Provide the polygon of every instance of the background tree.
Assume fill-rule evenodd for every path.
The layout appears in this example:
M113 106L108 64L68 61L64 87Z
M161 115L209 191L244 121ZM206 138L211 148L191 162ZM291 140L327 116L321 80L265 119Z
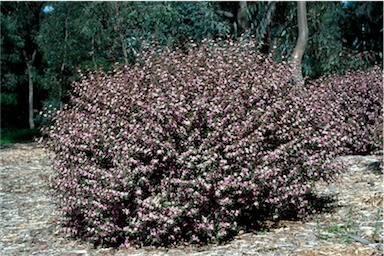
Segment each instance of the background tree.
M290 58L297 41L297 7L295 2L244 2L48 2L1 2L1 9L1 117L2 127L30 127L29 110L34 108L40 110L45 106L60 107L61 103L66 101L70 84L77 79L77 71L98 68L110 70L114 63L134 63L138 52L142 47L141 42L145 41L150 45L168 45L173 49L178 48L186 50L186 42L193 40L197 43L205 38L231 37L238 38L244 33L259 39L256 47L264 53L273 54L276 60ZM302 75L312 79L335 73L343 73L350 69L367 68L382 61L382 14L383 2L352 2L347 5L340 2L307 2L307 12L309 39L302 61ZM34 96L33 107L28 108L28 89L29 81L33 82ZM27 63L32 64L29 73Z
M84 9L88 4L77 2L55 2L50 5L54 10L49 13L45 13L37 39L39 49L43 57L44 73L40 81L41 85L47 92L47 98L45 105L52 104L59 107L63 97L71 82L76 76L77 69L80 67L80 63L86 63L89 65L88 59L90 59L90 48L88 45L87 37L82 33L88 26L84 19Z
M2 128L4 128L4 123L16 122L22 122L20 114L16 120L15 115L10 115L10 113L14 113L19 103L20 99L19 90L17 90L21 83L21 78L23 74L18 67L22 66L24 62L20 58L20 53L25 43L17 32L17 28L15 23L9 15L5 15L2 11L0 14L1 24L1 41L0 45L1 49L1 71L0 75L1 79L1 111L2 109L1 118Z
M308 39L308 30L307 19L306 2L304 1L299 1L301 2L297 2L297 11L298 29L298 33L297 42L295 47L292 53L291 61L293 66L293 75L298 82L303 82L302 71L301 72L302 66L302 59L307 45Z
M9 63L13 68L8 69L4 67L5 74L2 72L1 80L3 86L7 89L14 90L20 90L20 97L10 95L5 92L5 100L4 105L8 110L11 105L15 106L14 103L20 103L16 99L29 103L22 105L21 116L27 113L28 118L19 120L28 120L29 128L32 129L35 127L34 120L34 99L33 95L34 89L34 82L38 72L35 67L39 65L35 62L38 57L37 50L36 37L39 31L40 25L40 20L41 8L45 2L6 2L1 4L2 22L3 29L3 17L5 22L4 26L5 30L11 34L6 36L2 32L2 57L4 53L6 58L2 62L2 68ZM28 101L20 100L27 94ZM11 46L16 46L15 49L8 50ZM26 109L22 106L27 106Z
M354 2L347 6L340 2L307 2L307 10L308 28L309 32L308 36L309 40L306 49L306 53L303 57L302 64L303 75L312 79L325 75L336 73L344 74L348 69L365 69L377 63L382 63L383 28L382 23L382 17L383 2ZM267 52L273 52L277 59L286 58L291 55L296 43L297 27L296 14L297 10L296 3L290 2L278 2L276 5L276 13L281 14L273 16L265 42L270 42L263 50ZM353 41L362 41L363 25L356 25L361 23L361 19L365 23L364 28L369 27L371 31L366 38L367 49L353 47ZM252 33L257 33L253 29ZM258 20L263 21L260 17ZM262 6L260 3L260 10Z
M34 89L33 88L33 81L34 77L33 72L33 66L36 56L37 51L38 50L34 49L32 54L30 55L29 56L25 50L23 50L23 54L28 71L28 114L29 128L34 130L35 126L33 117L34 112L33 105L33 98L34 100L33 93Z

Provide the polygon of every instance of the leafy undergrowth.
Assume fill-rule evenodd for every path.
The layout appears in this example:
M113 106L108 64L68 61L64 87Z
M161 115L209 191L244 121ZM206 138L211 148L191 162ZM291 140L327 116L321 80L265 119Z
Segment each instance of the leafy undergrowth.
M1 129L0 144L1 145L16 143L22 143L31 142L35 139L34 138L40 135L40 133L38 129Z

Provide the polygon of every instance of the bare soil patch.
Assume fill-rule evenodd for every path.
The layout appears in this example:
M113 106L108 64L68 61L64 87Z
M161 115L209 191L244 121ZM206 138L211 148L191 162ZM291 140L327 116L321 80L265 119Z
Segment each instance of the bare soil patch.
M137 255L292 255L382 255L384 234L383 221L383 193L382 156L346 156L338 158L350 165L347 172L342 175L342 183L328 185L320 183L316 184L316 193L325 199L329 199L325 211L315 215L309 221L289 221L269 222L265 223L266 231L258 230L251 232L242 232L232 240L224 244L211 244L199 247L195 246L186 246L173 249L146 247L138 249L133 248L127 249L94 248L88 243L74 239L67 235L60 232L60 216L51 200L48 196L46 182L53 171L46 151L35 143L28 144L17 144L0 147L0 255Z

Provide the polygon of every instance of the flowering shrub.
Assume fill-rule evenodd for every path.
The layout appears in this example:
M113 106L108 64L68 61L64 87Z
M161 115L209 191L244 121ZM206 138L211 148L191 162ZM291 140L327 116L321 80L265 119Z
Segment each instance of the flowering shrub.
M293 84L286 63L274 63L271 58L254 52L254 41L220 42L205 41L200 48L192 44L187 55L177 51L146 49L135 65L125 68L117 68L109 74L98 71L82 76L82 82L74 84L71 103L54 116L55 124L45 130L48 147L55 153L54 162L55 175L52 179L53 194L66 219L66 230L95 242L127 246L134 244L174 245L179 242L204 243L215 239L219 240L236 233L242 216L262 210L277 219L283 212L292 211L303 217L311 212L310 202L306 198L313 182L319 180L330 182L337 180L341 168L330 160L341 151L337 147L342 145L341 134L335 126L323 126L327 113L318 108L312 91Z
M381 67L377 66L367 71L352 71L343 76L336 75L331 77L323 78L319 79L308 85L316 98L316 103L324 113L323 116L323 125L334 130L338 129L343 136L344 140L342 152L345 154L362 154L377 153L382 154L383 146L383 75Z

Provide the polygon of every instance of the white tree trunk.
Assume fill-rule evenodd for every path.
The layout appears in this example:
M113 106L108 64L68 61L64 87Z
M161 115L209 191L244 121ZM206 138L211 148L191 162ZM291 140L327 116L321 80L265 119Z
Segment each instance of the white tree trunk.
M29 123L29 128L34 130L35 126L33 118L33 110L34 112L33 105L33 63L37 52L35 49L30 59L29 60L25 51L23 52L24 54L25 59L28 71L28 82L29 86L28 103Z
M308 39L308 30L307 19L306 2L304 1L298 1L297 4L298 29L298 38L297 43L293 51L292 56L292 61L293 75L296 82L303 83L302 66L302 59L307 45Z

